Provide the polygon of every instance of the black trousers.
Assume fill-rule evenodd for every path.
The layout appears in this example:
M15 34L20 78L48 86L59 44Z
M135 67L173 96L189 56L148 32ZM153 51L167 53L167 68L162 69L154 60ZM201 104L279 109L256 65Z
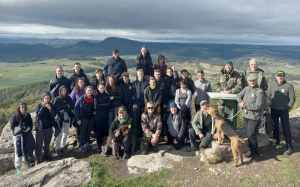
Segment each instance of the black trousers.
M133 108L133 110L135 121L135 133L136 137L142 137L143 133L141 125L141 116L143 112L144 106L144 104L138 104L138 108L137 109Z
M243 122L245 129L248 140L248 145L250 149L252 156L259 156L258 145L256 134L257 131L260 123L261 122L260 120L256 120L248 119L244 117L243 120Z
M45 155L49 154L51 139L52 139L53 131L52 127L50 128L44 129L40 131L38 129L36 132L36 151L35 149L36 158L40 158L41 156L42 149L43 143L44 145L44 155Z
M94 120L94 127L95 137L97 141L97 144L100 145L103 143L102 141L105 136L108 136L109 132L108 119L103 119L101 120Z
M280 142L280 137L279 120L280 117L281 123L282 128L286 143L287 148L292 147L292 137L290 129L289 118L289 114L288 110L279 110L271 109L271 116L274 122L273 138L278 142Z
M92 128L93 128L93 125L94 119L92 118L88 119L83 119L81 120L80 131L80 147L86 144L89 144L90 137Z
M168 139L167 144L172 144L175 149L177 150L181 149L184 145L184 139L186 138L183 138L183 140L178 142L177 144L174 143L174 139L176 139L176 137L173 137L168 131L167 134Z

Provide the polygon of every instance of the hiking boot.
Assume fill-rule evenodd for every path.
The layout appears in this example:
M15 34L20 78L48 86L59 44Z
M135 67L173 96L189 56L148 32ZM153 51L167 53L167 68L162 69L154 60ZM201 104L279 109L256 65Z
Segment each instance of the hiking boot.
M89 151L92 151L92 146L91 148L90 144L85 144L85 148Z
M288 155L288 156L292 154L293 152L294 154L294 148L293 147L289 147L284 153L284 155Z
M16 174L20 174L21 172L20 167L16 167Z
M76 143L77 147L80 147L80 142L79 138L75 138L77 139L77 145Z
M123 159L129 159L130 156L128 156L130 155L124 152Z
M153 146L152 149L153 153L159 152L158 151L158 147L157 146Z
M259 161L260 156L256 155L254 156L252 156L250 160L251 163L254 163Z
M48 153L46 154L45 155L45 159L48 161L52 161L52 156Z
M81 152L85 153L89 152L88 151L85 146L81 146L80 149Z
M31 157L29 157L29 163L31 163L31 164L35 162L35 157L33 156Z
M276 147L280 145L280 141L274 140L272 144L273 147Z
M63 154L67 154L71 152L66 146L62 148L61 147L61 151Z
M36 158L35 161L35 165L37 165L41 163L40 158Z
M251 151L249 151L243 154L244 159L245 158L251 158L252 156L252 155Z
M196 146L194 147L187 147L186 150L188 152L190 152L198 149L197 148Z
M57 157L62 157L63 155L61 149L59 148L60 149L56 149Z
M149 153L145 151L142 151L141 154L143 155L147 155Z
M97 146L97 151L100 152L101 152L101 145L99 143Z

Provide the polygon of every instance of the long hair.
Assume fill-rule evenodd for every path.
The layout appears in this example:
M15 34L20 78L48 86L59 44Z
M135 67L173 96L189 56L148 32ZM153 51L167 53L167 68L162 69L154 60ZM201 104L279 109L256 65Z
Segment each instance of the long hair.
M80 89L80 88L78 84L79 80L82 80L84 83L84 88L86 86L85 83L84 79L82 78L78 78L75 84L75 92L77 95L79 91Z
M159 65L159 59L162 58L163 60L163 66L166 66L165 61L165 56L162 54L160 54L157 59L156 61L156 65Z
M28 113L27 110L27 104L23 102L21 103L17 106L15 114L16 116L17 121L19 121L19 122L26 117ZM20 110L20 107L23 106L25 107L25 114L23 115Z
M108 76L105 88L105 92L108 94L110 94L108 89L111 89L111 91L113 94L116 90L116 77L112 75L111 75L109 76ZM112 78L114 82L112 86L109 84L109 79Z

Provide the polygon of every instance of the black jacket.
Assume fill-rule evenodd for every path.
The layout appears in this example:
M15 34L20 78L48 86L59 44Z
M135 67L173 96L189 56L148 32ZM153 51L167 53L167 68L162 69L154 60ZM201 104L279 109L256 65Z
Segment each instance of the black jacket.
M144 75L148 75L153 76L153 66L152 59L150 55L149 51L147 51L145 56L141 56L143 55L141 53L138 57L137 55L136 62L136 70L141 69L143 69L144 73Z
M186 137L187 127L187 121L186 119L180 110L178 108L179 117L180 119L178 120L182 122L179 124L179 128L178 137L177 135L176 140L177 142L184 141L185 137ZM163 136L167 136L168 134L168 126L167 121L170 115L172 115L170 111L167 111L163 118L162 122L163 124L162 134Z
M187 83L187 88L190 90L192 95L193 95L195 90L194 81L192 79L188 78L185 79L181 78L179 79L181 80L185 80ZM180 87L180 85L177 86Z
M92 78L91 85L92 85L94 90L97 90L97 87L99 83L98 79L97 78L95 74ZM106 81L105 83L105 78L103 74L102 78L102 82L101 83L105 85Z
M133 106L133 96L134 92L133 89L133 85L130 81L128 84L126 84L123 82L120 87L121 87L122 92L123 96L122 102L126 107L129 106L132 108Z
M149 82L145 79L144 79L141 81L135 80L137 81L133 82L133 104L142 105L144 105L144 90L149 86Z
M111 103L110 98L109 100L109 95L106 93L101 93L99 92L94 98L95 114L94 119L98 121L103 120L107 120L110 107Z
M179 80L178 75L176 71L174 71L172 76L170 77L166 76L164 79L164 83L163 96L163 104L167 104L169 100L173 100L175 97L176 91L178 88L178 84Z
M147 102L151 101L155 102L155 107L156 109L159 105L160 106L161 101L162 97L161 89L159 87L155 87L155 89L150 89L150 86L149 86L145 89L144 93L145 103L144 103L146 106Z
M54 78L50 80L48 87L48 90L51 94L51 98L54 100L55 97L59 96L59 89L61 86L65 86L67 89L69 95L71 92L71 83L69 79L64 76L61 77L61 79L57 79L56 75Z
M85 81L85 85L87 85L85 86L90 85L89 79L88 78L84 72L84 71L81 67L79 75L76 74L74 70L73 69L73 73L68 76L68 78L71 82L71 88L75 87L75 82L76 82L78 78L83 78Z
M127 72L127 66L125 62L122 58L121 59L119 56L117 60L112 57L108 59L104 67L104 72L103 72L105 77L108 77L110 75L119 75L116 78L116 80L118 80L123 72Z
M114 100L111 100L111 108L114 108L120 106L122 103L123 94L120 86L116 86L116 88L114 92L111 88L112 87L108 87L107 89L108 93L106 93L110 96L114 96Z

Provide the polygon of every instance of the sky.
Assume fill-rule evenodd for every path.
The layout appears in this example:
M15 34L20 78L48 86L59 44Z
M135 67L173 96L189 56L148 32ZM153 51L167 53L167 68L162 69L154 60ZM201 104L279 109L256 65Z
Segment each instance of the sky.
M26 37L49 38L102 40L108 37L121 37L139 41L172 42L187 42L192 43L197 42L266 44L293 45L300 45L300 0L253 0L249 1L239 0L150 0L147 1L143 0L0 0L0 37Z

